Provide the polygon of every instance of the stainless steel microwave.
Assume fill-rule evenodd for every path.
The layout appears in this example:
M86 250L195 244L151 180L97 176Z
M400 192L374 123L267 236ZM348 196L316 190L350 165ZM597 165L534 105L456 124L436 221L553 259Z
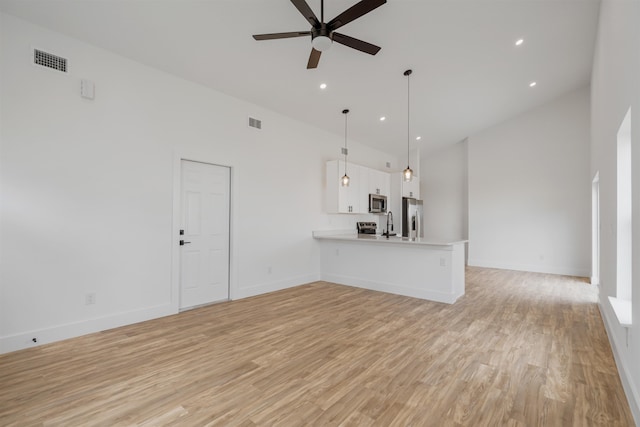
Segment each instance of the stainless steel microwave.
M387 213L387 197L383 195L373 194L369 194L369 213Z

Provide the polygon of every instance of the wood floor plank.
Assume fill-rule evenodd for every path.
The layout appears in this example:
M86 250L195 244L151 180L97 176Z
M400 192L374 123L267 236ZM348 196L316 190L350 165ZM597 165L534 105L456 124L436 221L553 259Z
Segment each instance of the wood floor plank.
M451 305L320 282L237 301L204 307L184 313L0 356L0 426L298 426L303 425L334 426L634 426L598 308L596 290L580 278L468 267L466 274L467 295Z

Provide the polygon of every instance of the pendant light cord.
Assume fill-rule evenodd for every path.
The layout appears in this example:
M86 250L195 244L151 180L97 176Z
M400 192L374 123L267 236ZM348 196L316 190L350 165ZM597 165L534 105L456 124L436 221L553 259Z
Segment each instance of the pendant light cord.
M345 137L344 150L345 162L345 166L344 171L345 169L345 175L347 175L347 156L348 152L347 145L347 115L349 111L350 110L346 109L342 111L345 117Z
M408 168L409 166L409 162L410 154L409 156L410 151L409 147L410 141L410 75L411 73L409 69L409 73L407 75L407 154Z
M407 167L404 171L404 180L408 182L412 180L413 172L410 167L410 76L413 70L409 69L404 72L404 74L407 78Z
M347 144L347 115L345 112L345 174L346 176L347 166L347 155L348 151Z

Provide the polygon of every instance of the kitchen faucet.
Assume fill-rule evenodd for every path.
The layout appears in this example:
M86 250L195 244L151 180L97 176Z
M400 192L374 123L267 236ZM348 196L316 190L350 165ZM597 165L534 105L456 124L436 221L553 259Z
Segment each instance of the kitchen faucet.
M387 238L388 239L391 235L395 235L395 232L394 234L390 234L390 231L393 231L393 215L391 211L390 210L387 214L387 221L386 228L387 226L387 231L383 233Z

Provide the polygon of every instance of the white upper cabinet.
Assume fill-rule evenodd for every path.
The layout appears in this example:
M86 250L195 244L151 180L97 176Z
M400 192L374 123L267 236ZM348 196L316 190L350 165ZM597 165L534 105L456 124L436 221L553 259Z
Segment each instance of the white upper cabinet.
M411 182L406 182L404 181L402 172L391 173L391 183L390 198L388 201L389 210L398 215L402 212L402 197L409 197L417 199L420 199L420 182L418 177L414 176Z
M407 182L401 179L402 185L402 196L405 197L420 199L420 183L418 178L414 177L411 182Z
M350 178L350 182L349 186L341 186L341 179L345 172L345 163L341 160L327 161L326 168L326 208L328 213L361 213L362 196L360 188L362 183L360 166L351 163L347 163L347 174ZM368 210L368 205L364 209Z
M326 163L326 211L329 213L355 213L359 214L368 213L369 194L380 194L388 197L390 193L390 174L385 172L350 163L347 163L347 174L350 178L350 185L346 187L341 185L341 179L345 172L344 168L345 164L343 160L333 160Z
M368 169L368 192L371 194L383 195L389 197L390 193L390 175L389 173L373 169Z

